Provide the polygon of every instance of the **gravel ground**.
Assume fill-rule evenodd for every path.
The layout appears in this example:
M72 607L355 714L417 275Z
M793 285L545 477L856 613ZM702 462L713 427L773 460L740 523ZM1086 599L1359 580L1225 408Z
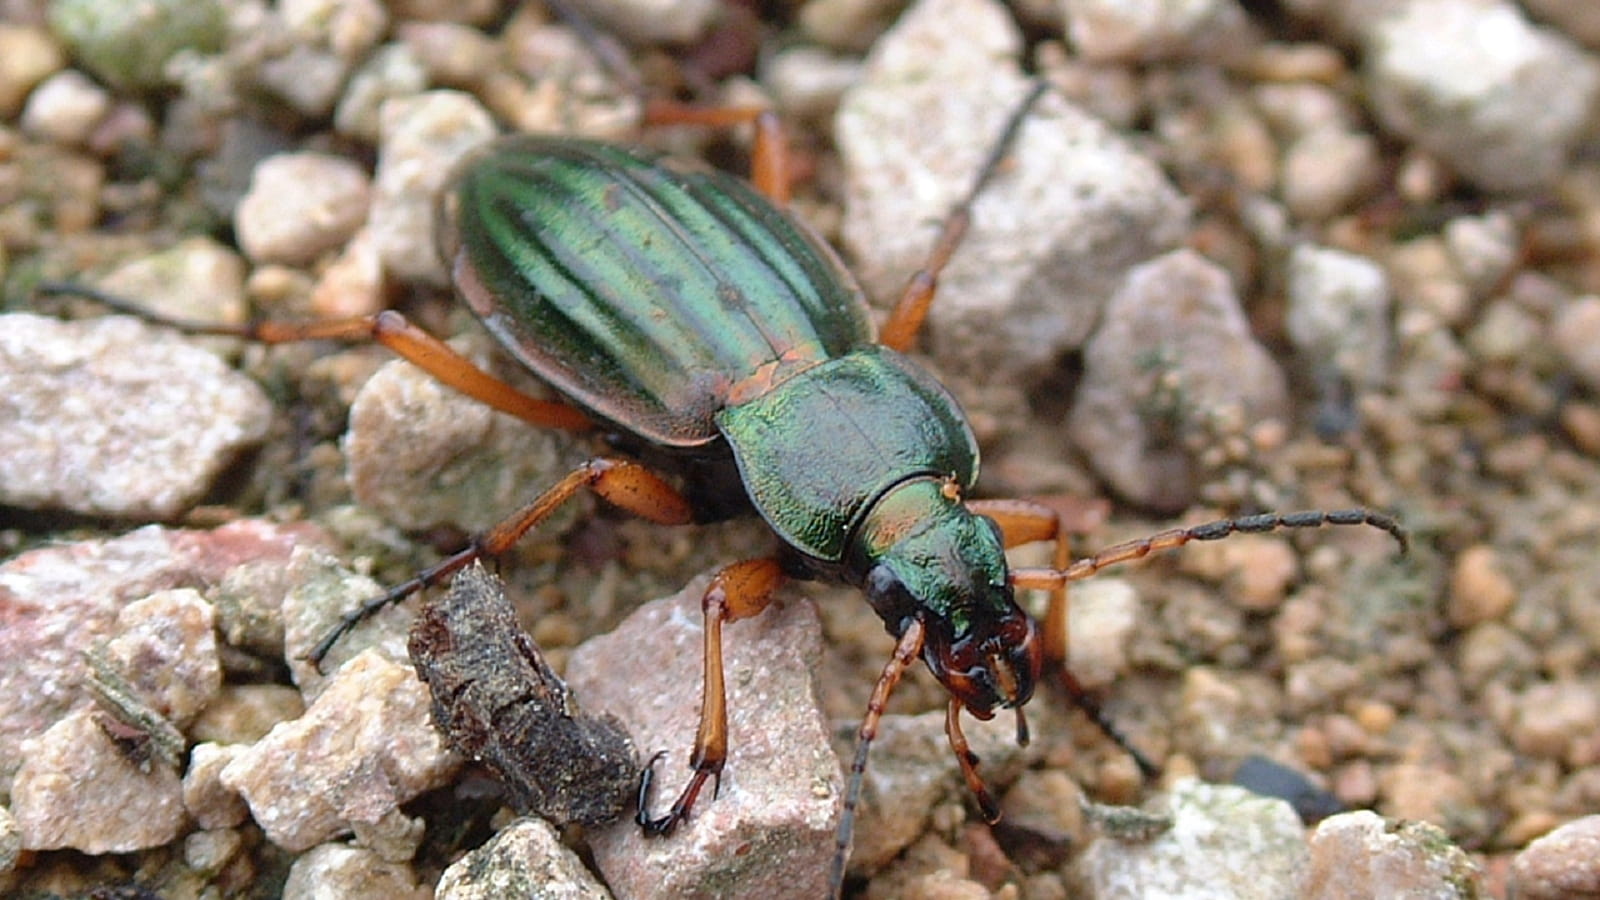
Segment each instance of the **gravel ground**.
M1411 535L1407 555L1377 528L1341 527L1238 536L1107 571L1073 587L1072 667L1132 743L1164 766L1154 780L1048 689L1027 706L1034 741L1019 749L1010 717L966 727L1005 818L985 827L944 739L944 693L919 665L896 691L869 765L846 894L871 897L1600 897L1600 204L1600 13L1560 0L1067 0L1043 2L815 0L773 12L695 0L597 0L585 6L650 93L777 108L791 132L798 216L835 244L880 310L918 264L1033 78L1051 85L973 210L973 228L944 276L919 355L963 403L983 448L983 496L1034 498L1060 511L1079 552L1226 515L1364 506L1394 514ZM405 652L410 609L388 609L337 646L320 673L301 658L340 612L439 559L605 445L588 437L540 432L463 399L377 347L189 337L34 288L68 278L176 317L213 321L365 315L392 305L508 379L528 385L453 300L434 246L434 196L454 161L498 132L560 132L650 144L744 171L749 136L679 126L638 130L638 102L562 21L535 3L337 0L0 0L0 894L23 896L820 896L857 721L894 643L856 592L822 584L786 587L777 610L727 628L732 749L722 789L672 838L642 841L631 822L584 828L513 818L489 773L447 749ZM667 530L599 510L585 498L525 540L499 567L519 618L578 703L620 715L643 762L661 749L659 807L683 779L699 691L699 575L772 547L752 520ZM1049 552L1027 546L1014 561L1043 566Z

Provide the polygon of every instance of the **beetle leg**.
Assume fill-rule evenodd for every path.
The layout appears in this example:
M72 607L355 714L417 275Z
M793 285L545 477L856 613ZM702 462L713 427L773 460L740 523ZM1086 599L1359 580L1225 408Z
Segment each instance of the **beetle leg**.
M755 132L751 155L752 169L749 180L758 191L780 209L787 209L790 201L792 180L789 151L779 117L772 110L760 107L730 107L698 106L653 98L646 101L643 118L645 125L696 125L725 128L752 123Z
M720 775L728 753L728 730L721 633L723 623L741 620L758 614L769 605L777 589L787 579L775 558L758 558L727 565L714 576L700 601L705 621L703 694L698 728L690 763L693 773L688 783L665 815L651 819L645 806L654 760L641 776L640 803L636 820L648 836L669 834L688 814L706 782L715 778L714 795L720 788Z
M474 537L468 546L349 612L318 643L305 657L317 666L333 646L350 629L379 610L425 588L439 585L444 579L479 558L499 556L512 548L522 537L585 487L609 503L657 524L676 525L692 522L693 514L689 501L675 488L647 468L629 460L599 457L585 462L533 500L485 532Z
M921 619L912 618L899 639L894 652L881 674L868 701L867 710L859 727L855 755L851 766L848 786L836 835L836 852L832 871L833 897L841 896L843 880L853 834L854 820L865 772L870 745L875 738L890 696L906 671L920 655L925 637L925 627Z
M176 329L186 334L228 336L269 344L277 344L308 340L377 341L448 386L495 409L537 426L579 431L591 429L593 422L577 408L562 402L537 399L487 373L439 339L411 323L404 315L391 309L367 316L299 322L267 320L237 325L202 322L171 317L86 286L50 282L37 287L41 293L80 296L151 323Z
M1068 582L1064 580L1048 589L1049 603L1040 630L1045 666L1055 673L1069 699L1109 739L1131 757L1146 777L1155 777L1160 770L1126 738L1093 696L1086 690L1072 672L1069 665L1069 609ZM1054 545L1053 569L1064 570L1071 558L1070 544L1058 512L1044 505L1020 499L972 500L966 505L974 512L992 517L1000 528L1005 547L1010 548L1038 541L1052 541Z
M977 770L979 758L971 749L960 724L960 714L963 708L960 701L951 696L947 705L946 724L947 739L960 765L962 773L969 789L975 798L985 821L990 824L998 822L1001 814L998 805L988 790Z
M879 343L897 351L907 351L920 331L937 290L938 278L964 237L971 223L971 209L977 197L993 178L1013 145L1027 115L1047 87L1047 82L1040 81L1030 91L1008 120L1004 129L985 160L968 192L948 213L932 249L922 267L912 274L879 334Z

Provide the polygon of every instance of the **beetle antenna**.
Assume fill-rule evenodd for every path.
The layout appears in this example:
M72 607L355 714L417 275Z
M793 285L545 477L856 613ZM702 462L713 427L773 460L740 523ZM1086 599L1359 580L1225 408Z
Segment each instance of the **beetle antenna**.
M1239 533L1264 533L1283 529L1362 525L1379 529L1393 536L1402 554L1409 551L1409 535L1396 519L1386 514L1362 508L1332 511L1314 510L1286 514L1270 513L1220 520L1186 528L1174 529L1112 546L1060 569L1042 567L1013 569L1009 576L1013 587L1020 589L1057 590L1071 582L1091 576L1109 566L1181 547L1193 541L1220 540ZM1159 768L1134 747L1066 667L1058 666L1061 681L1071 700L1115 744L1128 753L1146 778L1159 776Z
M624 49L616 38L600 30L568 0L546 0L546 4L594 55L601 65L619 84L626 92L637 98L642 105L647 98L643 82Z
M1101 733L1133 760L1143 778L1151 782L1162 774L1160 767L1134 745L1121 730L1095 697L1088 692L1065 665L1057 665L1058 681L1075 707L1099 729Z
M35 296L72 297L89 300L123 314L132 316L151 324L172 328L185 334L225 336L252 339L256 337L249 325L236 325L177 318L144 306L134 301L86 285L69 282L46 281L38 283L34 288Z
M1313 510L1286 514L1268 513L1214 521L1195 526L1168 530L1107 548L1089 557L1082 558L1061 569L1042 567L1019 568L1012 571L1010 579L1014 587L1024 589L1056 590L1071 582L1091 576L1109 566L1181 547L1193 541L1210 541L1223 539L1234 534L1263 533L1284 529L1363 525L1376 528L1390 534L1397 543L1401 554L1409 551L1409 535L1393 516L1363 508L1333 511Z
M967 194L957 206L957 210L970 210L977 198L987 187L1006 159L1026 119L1050 85L1044 79L1037 79L1027 94L1012 113L998 139L994 141Z
M920 654L926 629L920 619L912 618L875 685L858 732L856 751L850 768L849 781L836 836L836 850L831 873L832 895L836 899L842 896L846 865L851 848L855 816L863 783L870 744L876 737L880 721L892 692L908 668Z

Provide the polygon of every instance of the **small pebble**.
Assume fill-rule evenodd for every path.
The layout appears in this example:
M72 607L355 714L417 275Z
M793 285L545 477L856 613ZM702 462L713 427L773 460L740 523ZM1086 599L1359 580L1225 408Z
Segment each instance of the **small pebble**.
M1262 796L1277 798L1289 803L1303 822L1310 824L1343 810L1338 798L1321 787L1307 775L1296 768L1259 755L1253 755L1246 758L1234 772L1232 782Z
M328 49L302 44L295 44L288 47L284 54L261 62L255 74L260 86L281 98L296 112L308 118L321 118L327 116L335 106L351 66Z
M1312 365L1342 376L1361 389L1375 388L1387 382L1394 342L1390 324L1391 306L1389 283L1383 268L1368 258L1332 248L1301 244L1291 251L1286 275L1288 296L1287 330L1299 353Z
M300 44L325 47L346 63L360 62L386 33L389 24L388 13L382 0L281 0L277 5L279 13Z
M1234 0L1064 0L1068 38L1082 57L1097 62L1148 62L1179 59L1224 60L1241 57L1257 37L1249 17Z
M1467 855L1453 844L1441 829L1425 822L1387 821L1368 810L1335 815L1321 822L1310 838L1310 864L1303 887L1293 894L1306 900L1363 900L1380 897L1404 897L1419 900L1470 900L1485 896L1482 874Z
M1531 843L1514 858L1511 872L1512 894L1520 900L1592 900L1600 897L1600 815L1590 815L1565 824Z
M833 51L855 54L860 54L872 46L895 21L903 7L889 0L811 0L800 7L797 19L802 32L815 43Z
M585 867L577 855L562 843L559 833L549 824L537 818L523 818L504 828L486 843L462 857L445 870L435 890L435 900L493 900L510 897L574 900L609 900L613 896Z
M132 319L119 316L72 322L21 313L4 316L0 328L0 420L14 424L0 430L0 502L33 509L63 509L85 514L152 519L172 518L199 499L219 472L243 449L261 440L270 422L273 406L255 382L223 365L215 356Z
M366 219L371 193L369 178L359 165L345 158L312 152L279 154L262 162L253 174L249 191L241 201L234 217L241 248L256 263L308 264L327 251L344 245Z
M1395 819L1442 824L1450 822L1454 828L1463 828L1471 811L1478 806L1469 785L1456 773L1428 764L1403 762L1388 767L1379 772L1379 783L1384 813Z
M799 46L777 52L767 64L765 78L779 107L787 115L803 118L828 116L834 113L847 90L861 78L861 65L859 61L834 55L815 47Z
M1487 296L1517 267L1522 247L1518 226L1513 217L1504 210L1495 210L1480 216L1465 216L1454 218L1445 226L1444 233L1446 244L1457 268L1477 296Z
M195 236L148 255L135 257L117 266L94 283L97 289L137 303L146 309L176 318L218 324L244 324L249 314L244 289L245 264L237 251L209 237ZM228 347L236 346L236 341L225 341Z
M282 887L282 900L319 900L336 897L346 900L430 900L434 894L430 886L419 884L410 866L386 861L370 849L339 844L323 844L296 858Z
M202 742L191 747L188 767L182 779L182 796L185 809L202 829L220 829L238 827L248 818L248 808L238 794L222 784L220 772L246 749L243 745Z
M1285 601L1288 588L1300 575L1299 560L1292 546L1282 538L1268 535L1232 535L1228 540L1194 545L1180 557L1179 564L1183 569L1215 581L1226 580L1229 599L1242 609L1254 612L1272 612Z
M1458 555L1450 578L1450 594L1447 611L1451 623L1457 627L1464 628L1501 618L1512 609L1517 597L1515 586L1503 570L1497 551L1492 546L1480 544L1467 548Z
M183 861L188 867L205 876L216 876L247 847L241 832L230 828L193 832L183 842Z
M440 22L406 24L397 34L409 57L425 71L429 79L440 84L465 87L478 84L495 71L497 46L493 38L476 29L455 23Z
M1466 345L1474 356L1486 363L1514 365L1535 353L1546 352L1541 342L1544 325L1523 307L1508 299L1494 299L1483 308L1478 321L1466 338Z
M1183 509L1194 501L1196 462L1182 440L1187 435L1214 445L1216 422L1255 423L1288 415L1288 398L1284 374L1252 335L1227 272L1192 251L1182 249L1133 268L1107 304L1101 324L1086 346L1083 373L1068 421L1068 431L1094 467L1120 494L1139 504L1169 512Z
M1354 132L1361 120L1358 110L1347 97L1328 85L1302 80L1291 80L1286 82L1267 82L1254 85L1250 94L1259 110L1274 132L1292 141L1317 133L1334 132Z
M401 604L391 604L364 619L335 642L317 667L307 657L344 615L384 592L384 588L369 577L352 572L333 555L311 548L291 554L284 575L288 590L274 584L268 588L274 597L281 594L281 618L283 622L283 659L288 663L292 679L308 700L319 696L344 663L370 650L389 662L410 665L406 645L412 613Z
M1537 652L1522 635L1498 622L1488 621L1471 628L1458 640L1455 663L1464 683L1478 689L1495 682L1532 673L1537 668Z
M468 398L405 361L392 361L367 380L351 407L348 431L343 441L350 485L357 501L402 528L416 531L450 523L470 532L484 532L573 468L591 452L566 432L536 428ZM557 534L569 524L578 506L569 503L539 529L541 534Z
M1311 131L1293 140L1284 151L1279 178L1281 198L1296 220L1311 222L1325 221L1357 205L1381 177L1381 160L1377 140L1370 135L1337 128L1324 128Z
M442 286L450 283L443 263L438 257L434 237L435 198L458 159L496 134L490 114L471 95L450 91L432 91L410 97L400 97L384 101L380 111L380 143L368 226L386 270L406 281L424 281Z
M55 723L38 738L23 743L20 754L21 763L11 787L11 807L27 850L71 848L89 854L124 853L161 846L176 839L187 822L178 772L156 761L144 766L107 733L100 714L81 708Z
M1555 830L1566 820L1549 810L1532 810L1521 814L1506 824L1496 836L1496 843L1501 846L1518 847L1525 847L1533 841Z
M1549 329L1550 338L1574 373L1592 390L1600 390L1600 296L1591 294L1574 299L1559 310Z
M370 231L363 229L355 234L340 253L321 272L311 293L310 304L316 317L328 319L353 318L375 314L386 306L386 291L388 284L384 277L383 267Z
M1027 870L1045 870L1060 867L1074 847L1080 846L1087 836L1081 804L1085 798L1082 788L1065 772L1057 769L1023 771L1001 801L1002 819L993 829L1006 846L1020 848L1015 862Z
M24 102L35 86L63 67L66 62L65 55L47 30L23 24L0 22L0 119L10 120L22 111Z
M143 701L180 728L186 727L220 692L222 675L215 636L213 607L196 591L189 588L157 592L123 607L114 626L115 636L106 646L106 657Z
M1178 781L1159 805L1147 804L1148 809L1170 817L1171 825L1139 841L1100 835L1070 866L1071 877L1085 896L1109 897L1266 898L1297 896L1306 860L1305 830L1289 803L1230 785L1213 785L1189 778Z
M1384 126L1443 158L1466 178L1491 191L1529 191L1548 185L1562 170L1600 96L1600 64L1557 33L1530 25L1514 3L1473 0L1433 0L1400 4L1394 15L1375 17L1366 39L1366 82L1376 114Z
M691 44L701 37L716 21L719 12L717 4L711 0L591 0L584 11L608 31L630 42L652 44Z
M1362 671L1353 663L1334 657L1316 657L1289 667L1284 676L1285 699L1291 711L1298 715L1331 708L1360 688L1364 681Z
M1531 756L1552 759L1565 759L1586 740L1600 730L1600 696L1592 683L1572 681L1556 681L1533 684L1518 699L1516 722L1510 738L1518 750Z
M407 664L392 662L369 650L342 665L299 719L279 725L227 765L221 775L222 786L239 793L250 807L252 817L274 843L289 851L302 851L359 827L406 830L406 824L395 819L400 805L452 778L460 761L447 751L430 718L428 692Z
M335 108L333 119L335 128L340 134L375 144L380 137L380 111L383 103L391 99L415 96L422 93L428 86L428 73L409 45L404 43L391 43L380 47L352 74Z
M1139 626L1143 607L1137 590L1126 580L1113 577L1099 577L1073 587L1069 608L1069 657L1071 670L1085 688L1092 690L1111 686L1130 669L1129 648Z
M224 686L217 699L208 706L187 730L191 739L201 742L212 741L225 744L248 744L260 739L278 722L297 718L304 712L304 702L298 690L290 686L273 684L229 684Z
M30 94L21 119L23 131L35 138L71 145L83 144L112 108L112 96L105 90L76 69L67 69L49 76Z
M220 0L144 0L138 3L105 3L98 0L55 0L47 6L50 29L71 49L73 57L83 63L95 76L114 87L135 92L161 87L167 83L166 65L178 52L187 50L203 54L220 50L226 37L226 13Z

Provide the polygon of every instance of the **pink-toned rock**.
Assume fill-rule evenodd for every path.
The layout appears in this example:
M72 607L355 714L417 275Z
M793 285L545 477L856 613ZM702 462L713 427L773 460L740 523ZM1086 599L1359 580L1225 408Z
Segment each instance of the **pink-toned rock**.
M612 896L585 867L577 854L563 844L558 829L541 819L524 817L498 833L488 842L464 856L445 870L436 888L436 900L493 900L506 897L548 897L566 900L609 900Z
M275 844L292 851L304 850L354 829L377 829L377 840L388 840L411 827L398 813L399 806L424 791L445 783L461 762L447 751L429 716L429 693L408 666L388 660L370 649L339 668L301 718L281 724L223 769L221 783L244 797L255 820Z
M1587 900L1600 897L1600 815L1590 815L1563 825L1531 843L1514 858L1511 871L1512 895L1522 900Z
M1592 682L1566 680L1533 684L1526 690L1517 706L1517 715L1511 739L1519 750L1533 756L1556 759L1566 758L1584 745L1600 728L1600 696L1596 695ZM1593 760L1573 760L1581 766Z
M1465 549L1457 558L1451 574L1448 614L1452 624L1460 629L1501 618L1511 609L1517 598L1516 588L1504 571L1498 555L1492 545L1480 544Z
M107 645L107 657L143 701L180 728L185 727L219 694L223 677L214 632L213 607L191 588L156 592L125 607L118 615L115 638Z
M229 570L247 561L275 560L281 565L295 545L315 546L328 540L324 532L310 524L278 525L244 519L211 531L172 530L153 525L112 540L89 541L28 551L0 565L0 691L0 783L7 783L21 762L21 742L42 733L72 708L88 703L80 678L82 651L117 635L117 614L131 602L163 590L185 587L204 588L219 582Z
M840 765L829 743L829 727L817 703L811 666L820 653L820 627L814 607L805 601L785 600L752 619L726 625L723 634L729 720L729 753L718 798L707 786L688 820L666 839L644 839L638 826L626 821L592 835L597 864L618 896L710 897L723 895L735 883L740 894L768 898L812 898L825 895L841 798ZM611 711L623 721L641 752L669 751L657 768L659 786L653 811L662 811L685 782L687 754L693 743L700 705L703 628L700 600L707 581L701 577L676 596L646 604L610 634L589 641L574 651L567 667L568 684L587 711Z
M1466 854L1452 843L1440 828L1426 823L1388 821L1368 810L1336 815L1323 821L1311 836L1309 873L1300 896L1306 900L1361 900L1378 897L1405 897L1420 900L1462 900L1485 896L1482 874Z
M244 751L246 746L235 744L219 744L207 742L195 745L191 750L189 764L182 781L182 795L185 808L202 829L232 828L243 823L248 816L248 810L240 796L221 783L221 771Z
M329 897L338 897L347 900L428 900L433 894L429 888L419 884L410 866L386 861L370 849L327 843L314 849L295 860L283 887L282 900L318 900Z
M84 708L68 715L38 738L22 743L22 762L12 786L11 803L26 849L38 850L69 848L91 854L124 853L163 845L177 838L187 820L178 772L158 761L142 760L105 733L100 715Z
M346 159L317 152L279 154L260 163L252 177L250 189L236 208L235 225L243 251L255 262L310 263L323 253L344 244L365 221L371 194L371 180L358 164Z
M1285 419L1289 411L1285 374L1252 335L1237 292L1225 270L1190 250L1178 250L1133 268L1107 304L1099 326L1085 347L1084 373L1068 421L1072 436L1096 469L1122 496L1157 510L1182 510L1196 499L1196 447L1238 436L1267 419Z

